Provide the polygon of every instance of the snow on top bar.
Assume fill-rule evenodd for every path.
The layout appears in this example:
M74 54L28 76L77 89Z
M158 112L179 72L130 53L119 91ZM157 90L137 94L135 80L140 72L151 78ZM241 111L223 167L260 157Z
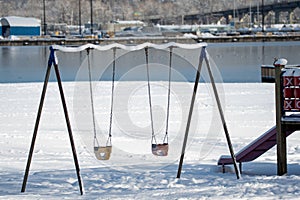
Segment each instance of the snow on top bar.
M118 48L130 51L133 51L143 49L147 47L151 48L160 49L165 49L173 47L181 48L186 49L195 49L205 47L208 45L205 43L185 44L180 43L170 42L171 43L161 44L145 43L137 45L125 45L117 43L101 46L102 45L87 44L77 47L69 47L57 45L53 45L52 47L54 50L58 50L64 52L79 52L88 49L96 49L102 51L104 51L109 50L114 48Z

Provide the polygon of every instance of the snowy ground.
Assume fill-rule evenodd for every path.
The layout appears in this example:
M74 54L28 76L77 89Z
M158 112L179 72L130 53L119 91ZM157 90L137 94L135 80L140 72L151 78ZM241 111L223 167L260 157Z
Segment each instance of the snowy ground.
M63 84L67 101L85 191L83 196L80 196L69 140L56 83L50 83L48 89L25 194L20 192L42 87L42 83L0 84L0 121L1 125L0 138L0 199L176 199L298 199L300 194L300 141L298 132L288 137L288 176L276 176L276 148L271 149L255 161L243 165L242 179L237 180L232 167L228 166L227 173L223 174L217 162L220 156L229 152L209 84L200 83L192 125L181 179L176 179L178 162L192 90L192 83L172 82L171 108L169 136L170 152L168 157L158 158L150 153L151 133L149 126L149 111L146 82L119 82L116 86L116 91L112 137L113 151L110 161L97 161L92 153L93 131L88 85L81 83L67 82ZM275 124L274 95L274 85L258 83L227 83L218 86L235 153ZM94 99L97 127L97 136L101 142L105 143L109 122L110 100L110 82L94 84ZM152 94L154 109L154 123L158 141L162 141L165 124L166 96L167 82L152 82Z

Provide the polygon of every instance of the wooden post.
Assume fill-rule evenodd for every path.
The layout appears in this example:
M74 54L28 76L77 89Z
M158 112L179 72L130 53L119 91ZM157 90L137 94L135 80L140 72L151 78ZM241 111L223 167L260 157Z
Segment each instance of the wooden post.
M285 66L280 63L275 62L274 64L275 68L275 90L276 110L276 130L277 134L276 138L277 142L277 174L281 176L287 173L287 164L286 145L286 132L285 128L282 124L283 108L283 102L282 104L283 96L283 91L281 77L282 70Z

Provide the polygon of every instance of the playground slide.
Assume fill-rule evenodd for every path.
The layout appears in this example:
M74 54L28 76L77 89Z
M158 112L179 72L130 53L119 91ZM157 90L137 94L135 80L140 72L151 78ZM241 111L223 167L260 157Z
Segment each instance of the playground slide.
M252 161L257 158L276 145L276 126L274 126L258 138L242 149L239 152L235 154L236 157L236 161L240 163ZM223 155L219 158L218 163L218 165L222 165L222 166L226 165L233 164L233 160L232 160L231 156ZM286 131L286 137L293 133L295 131Z

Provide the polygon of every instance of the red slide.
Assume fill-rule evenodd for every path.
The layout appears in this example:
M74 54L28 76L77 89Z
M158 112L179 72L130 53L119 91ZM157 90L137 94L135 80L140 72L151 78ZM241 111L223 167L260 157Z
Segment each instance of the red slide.
M254 160L276 145L276 126L274 126L262 135L245 147L235 154L236 158L236 161L240 163L245 162L253 161ZM218 163L218 165L222 165L223 167L223 173L224 171L224 165L234 164L232 159L231 156L223 155L219 158ZM295 131L286 131L286 137L292 133Z

